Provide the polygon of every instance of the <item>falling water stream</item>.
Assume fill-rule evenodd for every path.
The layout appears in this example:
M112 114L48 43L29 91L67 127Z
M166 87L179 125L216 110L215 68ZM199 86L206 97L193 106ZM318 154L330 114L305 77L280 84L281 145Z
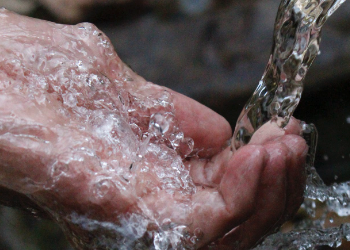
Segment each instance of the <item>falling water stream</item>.
M246 105L238 119L234 134L233 147L236 149L248 143L253 133L265 123L269 121L277 121L281 127L284 127L288 122L300 100L303 88L303 82L307 72L313 61L319 53L319 46L321 38L321 30L323 25L326 21L345 0L282 0L277 15L275 23L272 53L269 59L267 66L258 86Z
M319 51L322 27L327 20L345 0L282 0L276 17L272 50L267 66L257 88L247 103L238 119L232 142L233 151L248 143L254 132L267 122L275 122L282 128L286 126L300 100L303 89L303 83L308 70ZM279 232L268 237L257 249L314 249L319 246L339 247L343 241L350 241L350 223L344 223L344 217L350 215L350 182L343 183L326 186L314 168L314 159L317 141L317 131L314 125L303 123L303 136L309 146L309 150L307 158L307 183L305 191L305 201L300 209L305 212L304 219L293 225L291 229Z

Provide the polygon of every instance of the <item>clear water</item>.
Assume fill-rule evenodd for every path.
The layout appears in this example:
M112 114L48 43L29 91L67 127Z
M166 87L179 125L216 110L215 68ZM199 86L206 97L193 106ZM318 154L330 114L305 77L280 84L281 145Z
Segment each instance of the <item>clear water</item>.
M303 82L308 70L316 56L319 54L319 48L321 37L321 31L322 27L326 21L345 0L282 0L276 17L272 50L267 66L258 86L246 105L238 119L234 134L234 139L231 146L236 149L248 143L253 133L265 123L269 121L277 121L278 117L283 118L278 120L283 128L288 122L300 100L303 89Z
M248 143L254 132L267 122L277 122L280 127L286 126L300 100L303 89L303 83L308 70L319 51L322 27L327 20L345 0L282 0L276 18L272 51L266 68L257 88L243 110L237 122L231 148L236 149ZM303 124L303 135L309 146L309 153L307 157L307 183L305 191L305 201L300 209L305 213L301 221L290 227L270 236L260 245L255 249L314 249L319 246L339 247L343 241L350 241L350 223L344 223L345 217L350 215L350 182L343 183L326 186L315 170L314 163L317 141L317 130L313 124Z

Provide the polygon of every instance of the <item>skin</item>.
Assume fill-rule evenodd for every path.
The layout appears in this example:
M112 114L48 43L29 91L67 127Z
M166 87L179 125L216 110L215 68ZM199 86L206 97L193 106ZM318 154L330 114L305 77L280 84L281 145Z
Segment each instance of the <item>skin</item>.
M189 98L166 88L149 83L125 66L114 51L107 38L92 25L62 26L17 15L0 9L0 48L2 56L0 60L0 184L6 191L1 199L4 204L11 205L33 207L42 215L48 216L60 223L74 246L78 249L89 249L92 239L107 234L103 231L90 231L72 222L71 214L83 215L92 220L121 225L122 219L137 215L148 219L147 230L157 232L170 221L177 225L185 225L189 235L195 235L198 239L192 247L198 249L209 249L209 243L216 242L210 249L248 249L295 214L301 203L305 181L304 165L308 147L300 136L301 130L298 120L292 118L286 128L281 129L274 123L267 123L255 133L249 144L234 152L228 146L232 131L227 121L217 113ZM148 134L153 113L169 112L173 114L170 128L161 135L167 143L173 134L183 131L185 138L193 138L193 148L190 157L186 157L189 151L185 144L175 150L167 144ZM188 192L180 187L170 189L164 188L162 180L156 173L164 168L169 169L172 162L180 159L183 167L182 172L189 175L192 191ZM141 134L149 136L150 142L174 156L170 162L149 151L144 152L140 149L146 139ZM108 134L99 134L100 128L108 125L109 117L122 120L122 129L109 130ZM167 105L147 106L148 100L159 100L163 94ZM102 177L103 195L98 197L95 180ZM102 163L113 167L113 172L102 169ZM76 61L81 61L84 69L77 69ZM66 161L77 154L78 160ZM118 139L126 143L124 147L117 143ZM96 76L99 82L89 81ZM135 152L143 156L139 159L135 156ZM102 120L98 119L100 114L104 115ZM176 174L169 179L176 180ZM143 171L146 165L149 171Z

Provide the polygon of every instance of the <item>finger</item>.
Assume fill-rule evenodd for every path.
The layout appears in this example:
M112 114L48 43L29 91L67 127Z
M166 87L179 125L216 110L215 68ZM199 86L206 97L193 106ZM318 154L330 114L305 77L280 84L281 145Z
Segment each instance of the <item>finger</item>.
M257 202L253 216L229 233L222 239L219 242L219 244L229 248L227 249L247 249L252 246L275 227L282 217L285 209L286 199L286 188L287 184L286 173L286 164L288 161L288 149L284 144L275 142L265 145L265 149L268 155L268 159L262 175L260 184L258 189Z
M190 171L190 174L194 183L198 185L201 185L213 187L218 187L224 174L226 171L229 161L233 154L229 146L225 150L214 156L210 159L203 159L191 158L189 161L185 162L186 165Z
M172 91L174 99L175 114L179 121L180 128L184 133L186 137L191 137L195 143L194 147L198 150L201 157L210 157L220 152L223 148L227 146L227 142L232 135L232 131L228 122L221 116L215 112L194 100L181 94Z
M260 144L260 145L272 140L276 139L286 134L294 134L299 135L301 134L301 130L300 121L292 117L291 118L289 122L285 128L281 128L278 124L278 122L272 121L267 122L254 133L249 143L250 144Z
M293 135L285 135L279 139L280 142L285 144L288 148L288 149L292 154L289 160L287 175L287 197L286 210L284 213L285 220L289 219L296 213L300 206L303 200L303 195L305 187L306 177L305 164L306 156L308 151L308 147L304 139L299 136Z
M291 117L288 124L287 125L284 129L285 130L285 134L289 134L300 135L302 134L302 128L300 124L300 120L297 119L293 117Z
M194 158L190 159L190 161L186 163L190 169L191 175L193 179L196 184L205 185L214 187L218 185L221 181L221 179L226 170L227 161L232 156L232 152L226 148L225 150L214 156L210 159L201 159L199 160ZM293 134L298 135L301 131L300 121L292 117L288 125L282 130L276 123L272 122L267 123L256 132L252 138L249 144L254 144L261 145L273 140L277 140L282 137L286 134Z
M193 197L193 219L192 230L198 228L202 230L204 236L198 245L203 245L216 239L223 236L225 233L243 222L251 215L255 208L256 197L260 181L260 177L263 170L266 153L264 149L260 146L247 146L238 150L228 162L227 169L221 181L218 191L212 191L216 189L204 189L197 192Z

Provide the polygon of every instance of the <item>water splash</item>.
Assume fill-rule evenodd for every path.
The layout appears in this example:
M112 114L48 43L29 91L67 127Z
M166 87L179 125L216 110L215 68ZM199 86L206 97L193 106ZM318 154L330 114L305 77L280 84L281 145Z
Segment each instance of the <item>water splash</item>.
M92 24L84 23L73 26L57 25L20 16L0 8L0 27L7 27L1 35L0 44L2 51L0 67L3 71L1 81L11 82L1 84L0 99L7 104L1 112L1 139L6 148L20 148L17 158L9 154L9 162L16 160L16 167L20 173L15 180L0 175L1 186L24 193L49 214L63 229L67 237L77 249L193 249L201 235L190 231L192 209L191 196L197 189L183 160L193 151L193 140L184 136L176 119L172 93L167 90L145 81L123 64L106 36ZM29 155L35 155L34 166L42 166L42 171L38 175L27 161ZM44 195L37 195L39 191L58 194L54 201ZM58 45L50 46L46 38L56 41ZM168 204L159 204L166 199L160 197L167 197ZM11 112L5 111L6 107L11 107ZM172 217L175 208L178 215Z

